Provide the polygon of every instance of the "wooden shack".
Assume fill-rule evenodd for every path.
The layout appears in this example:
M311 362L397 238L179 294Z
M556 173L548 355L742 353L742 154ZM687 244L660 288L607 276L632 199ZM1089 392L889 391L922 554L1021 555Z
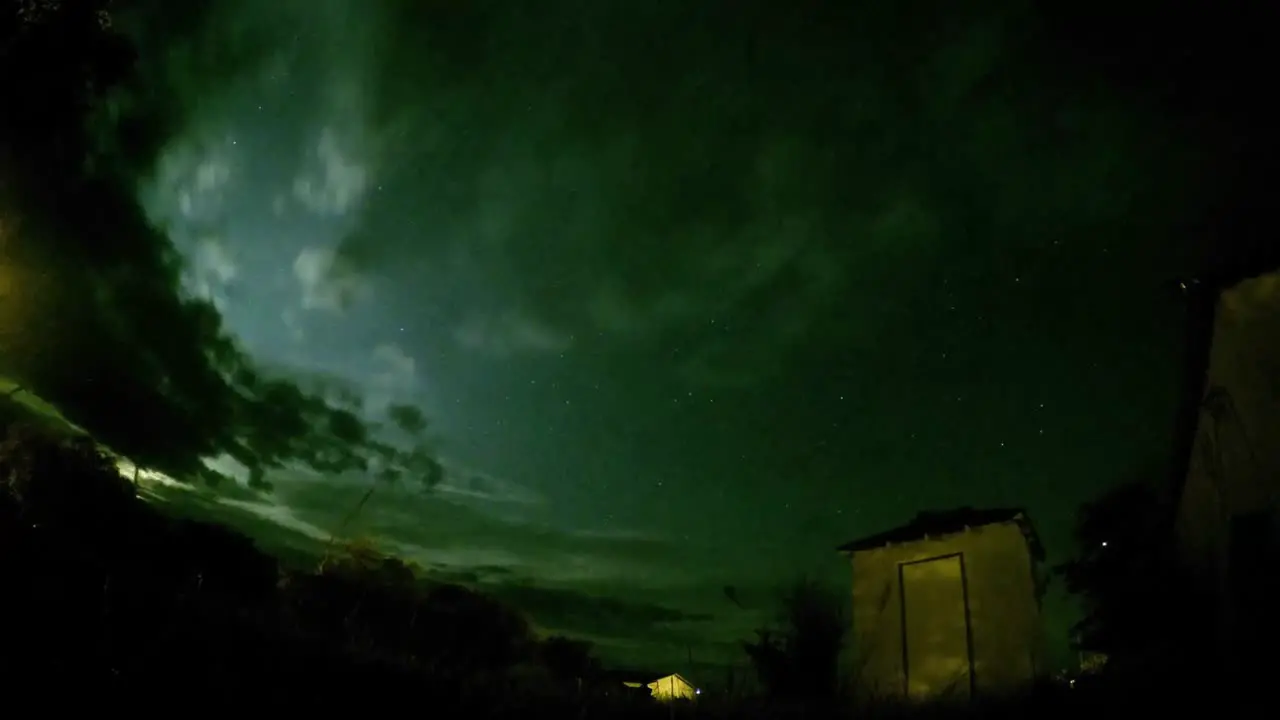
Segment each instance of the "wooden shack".
M1044 671L1040 601L1043 589L1043 549L1025 513L1016 509L979 510L964 508L954 511L921 513L910 524L844 545L838 549L851 558L853 571L853 689L859 701L920 703L950 701L962 703L1016 693L1035 681Z

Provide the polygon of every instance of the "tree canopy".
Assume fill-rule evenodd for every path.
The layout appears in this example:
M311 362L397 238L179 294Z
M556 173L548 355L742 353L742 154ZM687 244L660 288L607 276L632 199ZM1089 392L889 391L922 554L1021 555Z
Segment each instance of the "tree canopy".
M811 702L829 700L836 696L839 686L839 664L845 642L847 625L839 597L812 580L800 578L782 594L776 627L758 629L756 640L743 645L761 684L769 695L779 699Z
M1174 550L1168 505L1153 483L1141 480L1120 485L1080 508L1074 532L1076 547L1075 557L1054 569L1064 581L1067 591L1082 600L1084 616L1074 629L1074 641L1079 650L1102 653L1111 658L1110 664L1148 663L1162 655L1168 656L1175 643L1186 647L1190 630L1198 615L1187 615L1193 606L1192 585L1185 581Z
M138 74L138 48L116 28L108 0L20 0L0 10L0 160L0 373L26 386L116 452L179 479L217 478L201 459L227 454L248 468L250 485L266 489L265 471L295 462L325 473L370 469L386 479L410 474L428 486L440 482L443 470L424 447L425 420L412 410L396 409L389 421L412 438L397 445L385 442L355 401L340 402L259 367L228 331L213 304L184 292L179 281L184 264L166 234L150 222L137 197L138 184L153 171L161 147L185 122L181 110L165 100L162 81ZM242 60L231 51L227 58L189 58L176 72L225 72ZM209 2L193 2L184 10L195 29Z

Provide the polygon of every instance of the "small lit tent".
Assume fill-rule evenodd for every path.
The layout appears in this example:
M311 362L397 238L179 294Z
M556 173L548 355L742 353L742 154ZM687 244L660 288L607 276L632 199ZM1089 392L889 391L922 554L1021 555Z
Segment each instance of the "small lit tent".
M695 687L679 674L670 674L647 684L653 696L660 701L687 700L693 700L699 692Z
M1013 693L1029 685L1042 671L1043 637L1040 614L1043 550L1024 512L1016 509L977 510L966 508L953 511L921 513L908 525L846 544L838 549L851 557L853 569L853 610L854 692L861 702L958 702Z
M657 672L651 672L631 670L609 672L609 678L633 690L647 690L649 695L660 701L687 700L694 699L701 692L679 673L664 674Z

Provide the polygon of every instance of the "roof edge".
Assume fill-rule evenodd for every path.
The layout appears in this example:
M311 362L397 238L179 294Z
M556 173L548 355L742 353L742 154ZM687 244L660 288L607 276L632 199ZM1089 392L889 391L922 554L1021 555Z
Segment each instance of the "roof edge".
M928 520L942 518L946 513L933 513L939 518L930 518L931 512L920 513L908 523L843 544L835 548L836 552L849 555L859 552L880 549L896 544L916 542L932 537L951 537L972 528L1003 524L1012 522L1019 526L1035 559L1042 562L1046 557L1044 547L1027 511L1020 507L977 510L970 508L961 508L954 511L954 522L939 526L935 533L923 527ZM963 522L965 512L971 513L973 522Z

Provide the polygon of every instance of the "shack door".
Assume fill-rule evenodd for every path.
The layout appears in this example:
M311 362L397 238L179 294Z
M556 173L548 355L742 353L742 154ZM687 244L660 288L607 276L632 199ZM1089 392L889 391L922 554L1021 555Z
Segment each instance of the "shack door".
M966 591L963 556L957 554L904 564L900 566L905 681L908 700L913 702L938 701L969 702L972 690L972 674Z

